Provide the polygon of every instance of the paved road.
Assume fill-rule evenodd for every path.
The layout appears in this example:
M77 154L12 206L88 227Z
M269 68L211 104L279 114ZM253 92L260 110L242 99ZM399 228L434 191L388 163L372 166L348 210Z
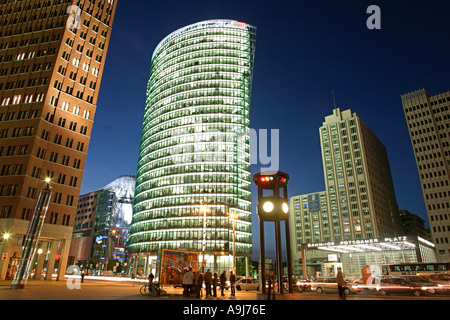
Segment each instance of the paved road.
M236 291L236 297L232 297L229 290L225 290L225 296L209 299L202 299L188 298L182 297L182 288L164 288L168 294L156 298L141 295L139 290L142 284L130 282L118 282L89 280L82 283L78 283L73 280L66 281L29 281L27 286L23 289L18 289L14 290L10 288L10 282L4 281L0 281L0 300L4 301L11 300L102 300L157 300L161 301L166 300L177 300L196 301L200 300L217 301L238 301L242 300L251 301L258 301L259 297L256 291ZM383 297L379 295L356 294L347 296L347 300L450 300L450 295L431 295L416 297L411 295L397 296L392 295ZM295 293L288 297L292 300L338 300L337 294L318 294L314 292L305 292L301 293Z
M336 294L324 294L320 295L314 292L306 292L293 294L292 299L297 301L276 301L258 300L257 291L236 291L236 297L231 297L230 291L226 291L225 296L212 299L205 299L183 298L181 289L167 288L167 294L156 298L141 295L139 291L141 284L125 282L94 281L90 280L83 283L77 288L70 288L75 283L64 281L30 281L24 289L10 289L10 282L0 282L0 305L3 311L12 310L22 317L44 313L66 317L71 314L77 315L88 314L97 314L103 318L112 317L116 318L145 317L153 318L155 314L168 315L163 319L172 319L185 318L190 316L212 318L221 318L230 319L237 317L244 319L274 319L296 314L305 317L321 315L321 317L336 317L336 310L351 314L362 308L371 312L388 312L390 318L397 314L403 318L407 315L415 316L415 305L419 306L415 300L434 301L447 304L450 296L426 296L422 297L408 296L383 296L361 294L348 296L348 302L339 301ZM408 305L403 305L398 302L386 306L368 300L403 300L408 301ZM447 308L446 304L432 307L440 308Z

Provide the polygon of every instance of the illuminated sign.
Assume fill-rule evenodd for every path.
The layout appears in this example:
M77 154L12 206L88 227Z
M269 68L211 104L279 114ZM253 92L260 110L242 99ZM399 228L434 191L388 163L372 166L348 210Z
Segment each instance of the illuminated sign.
M101 236L98 236L95 240L95 241L97 244L101 244L103 241L104 237L100 235Z
M338 255L336 254L328 254L328 261L331 262L336 262L340 261L338 259Z
M177 250L173 250L163 249L161 257L160 256L161 260L160 285L182 285L183 281L183 276L187 269L191 268L195 271L197 271L199 266L198 263L198 252L192 252Z
M308 243L307 246L308 248L325 247L330 246L341 245L354 245L375 244L380 244L388 242L393 242L391 243L408 241L409 240L407 236L399 236L397 237L380 239L376 239L352 240L345 240L337 242L328 242Z
M236 21L235 23L235 27L246 29L247 25L246 23L242 22L240 22Z

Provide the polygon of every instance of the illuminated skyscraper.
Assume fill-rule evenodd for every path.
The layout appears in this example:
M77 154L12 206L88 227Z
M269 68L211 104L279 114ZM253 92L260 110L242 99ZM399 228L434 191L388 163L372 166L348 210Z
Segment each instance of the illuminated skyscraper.
M291 237L291 244L293 249L294 263L298 262L302 254L301 249L301 244L323 243L336 244L369 239L399 236L404 235L396 199L395 192L386 148L373 132L356 113L349 109L342 111L338 108L334 108L332 115L326 116L325 120L319 130L321 145L325 184L325 191L295 196L290 199L290 219L291 234L296 236ZM296 269L295 273L299 273L300 264L293 264Z
M0 279L12 278L22 250L22 239L26 235L38 196L46 177L50 178L53 193L38 247L45 253L37 256L36 277L43 275L49 280L56 271L60 279L64 279L83 172L87 155L97 102L117 1L60 0L42 1L33 0L29 1L0 1L0 232L12 235L6 243L0 243L5 259L0 262Z
M235 241L236 257L251 257L251 193L249 118L255 48L256 28L245 23L229 20L212 20L189 25L170 34L157 47L153 55L148 86L136 182L133 217L130 239L130 252L134 253L134 267L152 265L161 249L180 249L199 252L200 258L211 270L228 269L232 268L233 240L233 223L232 214L238 214L235 223Z

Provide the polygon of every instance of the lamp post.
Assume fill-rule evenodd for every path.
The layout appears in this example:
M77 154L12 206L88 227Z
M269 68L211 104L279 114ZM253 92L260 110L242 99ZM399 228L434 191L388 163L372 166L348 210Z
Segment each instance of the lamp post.
M27 282L32 268L32 264L37 250L38 241L41 233L45 218L51 198L52 193L50 184L51 180L50 178L45 178L45 187L41 189L27 233L24 239L22 252L18 264L17 269L10 289L23 289Z
M236 274L236 235L236 229L235 231L236 224L236 220L238 217L236 213L230 213L229 215L230 217L233 221L233 254L232 269L235 274Z
M4 261L7 261L8 257L7 249L8 247L7 243L11 236L9 233L4 233L2 237L3 238L2 255L0 262L0 280L2 277L3 272Z
M203 258L202 265L202 272L204 272L204 268L206 263L205 257L206 247L206 243L207 225L207 219L206 221L207 214L206 216L207 212L208 209L206 205L202 205L200 208L203 213L203 234L202 253Z

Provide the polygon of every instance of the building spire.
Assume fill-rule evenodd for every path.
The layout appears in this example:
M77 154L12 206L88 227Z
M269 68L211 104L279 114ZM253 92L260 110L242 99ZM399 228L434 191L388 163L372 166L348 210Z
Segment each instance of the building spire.
M333 103L334 109L336 109L336 104L335 95L334 91L332 91Z

